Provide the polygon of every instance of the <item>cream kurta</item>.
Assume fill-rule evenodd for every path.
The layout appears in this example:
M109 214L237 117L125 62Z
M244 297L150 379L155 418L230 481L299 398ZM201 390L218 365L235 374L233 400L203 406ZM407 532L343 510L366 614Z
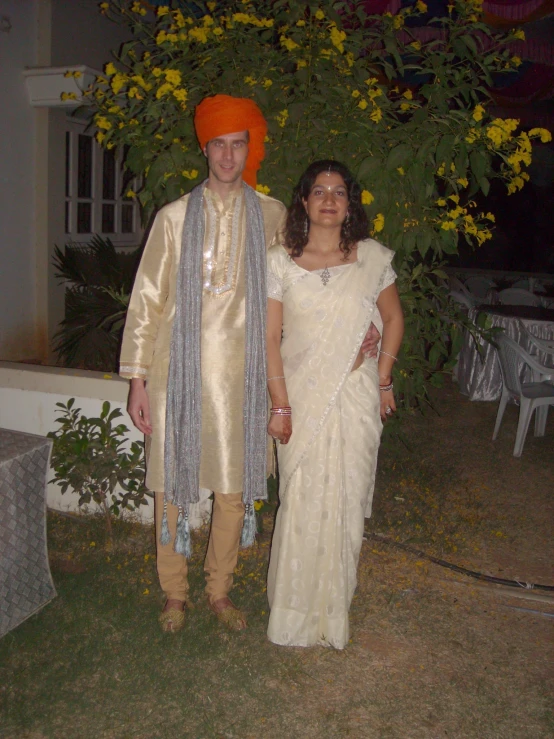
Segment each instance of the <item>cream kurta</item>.
M202 299L202 332L201 355L202 379L202 421L200 486L221 493L242 492L244 444L243 419L245 318L244 204L240 192L238 204L234 196L225 205L215 193L205 190L204 287ZM120 360L120 375L126 378L144 378L147 382L153 432L146 445L147 465L146 486L157 492L164 492L164 452L165 416L171 333L175 309L176 283L188 195L160 209L154 221L135 281L127 315ZM283 204L258 192L263 216L267 247L277 242L286 212Z

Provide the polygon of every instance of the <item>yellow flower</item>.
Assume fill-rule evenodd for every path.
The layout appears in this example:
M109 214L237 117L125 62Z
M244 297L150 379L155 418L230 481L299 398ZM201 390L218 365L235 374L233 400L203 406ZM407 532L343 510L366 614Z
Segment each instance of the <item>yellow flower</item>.
M161 44L165 42L167 38L167 35L165 31L162 30L157 34L156 39L156 44L160 45Z
M182 176L188 179L192 180L197 178L199 173L197 169L193 169L191 170L183 170L182 172Z
M518 29L513 31L513 37L518 40L525 41L525 33L522 29Z
M373 220L373 227L375 232L380 232L384 229L385 218L383 214L379 213Z
M342 42L346 39L346 33L343 31L339 31L337 27L333 25L330 30L330 35L332 44L342 53L344 52L344 47Z
M269 187L265 185L257 184L256 187L256 191L260 192L260 193L268 195L270 191Z
M401 103L400 108L404 112L409 110L411 106L410 105L409 103Z
M148 588L145 588L145 589L142 594L145 595L149 595L150 592Z
M495 222L495 216L493 213L489 212L485 214L484 217L485 218L493 222Z
M361 201L363 205L369 205L374 201L374 197L372 193L367 190L363 189L361 193Z
M208 39L209 30L204 28L191 28L188 33L189 38L194 39L192 40L198 41L204 44L207 43Z
M105 137L105 133L101 132L97 132L95 137L98 143L101 144Z
M455 194L451 194L453 195L449 195L448 198L449 199L455 203L457 206L459 203L459 195Z
M265 78L263 82L263 86L265 89L269 89L273 84L273 82L271 79Z
M405 175L405 171L404 171L403 167L398 167L397 170L398 171L400 175L404 176Z
M458 178L456 181L457 183L465 188L467 188L469 184L467 178Z
M249 85L253 87L256 83L256 79L250 76L248 76L244 78L244 82Z
M297 69L303 68L307 66L307 61L305 60L298 60L297 63Z
M439 198L436 202L438 203L436 204L442 207L446 205L446 201L444 198Z
M393 24L393 28L398 30L404 26L404 20L402 15L398 15L394 16Z
M259 511L262 509L263 505L263 501L259 500L255 500L257 501L254 501L254 507L255 511Z
M106 117L97 115L95 118L95 123L98 128L108 130L112 128L112 124L111 123Z
M156 78L160 77L163 73L162 69L158 67L154 67L152 70L152 73L155 78Z
M181 83L181 72L177 70L173 70L165 70L164 73L166 81L178 87Z
M216 2L209 2L208 1L207 6L211 13L212 12L215 10L216 6Z
M485 109L482 105L478 104L475 108L473 112L472 116L475 121L480 121L483 117L484 112L485 114Z
M126 197L129 198L136 198L136 192L131 189L129 189L126 194Z
M92 540L89 544L90 547L95 547L96 545L97 544L93 541Z
M105 66L105 73L107 76L111 76L115 74L117 71L115 65L111 62Z
M520 57L516 55L515 55L511 58L511 62L515 67L519 67L522 63L522 61Z
M422 13L426 13L428 8L427 7L426 3L422 2L422 0L417 0L415 6L418 11Z
M284 127L289 116L288 109L283 109L285 110L280 111L276 119L280 127Z
M439 167L437 170L437 175L439 176L443 176L445 171L445 163L443 162Z
M415 41L409 44L414 50L419 51L421 48L421 42L418 40Z
M185 89L181 88L179 89L173 90L173 97L179 101L179 102L184 103L186 102L188 95L187 91Z
M358 107L363 110L364 110L367 108L368 104L366 100L363 99L358 102Z
M281 35L280 38L281 45L282 45L289 51L291 51L295 49L300 48L298 44L291 39L290 39L283 35Z
M146 9L142 7L141 3L137 0L137 1L133 3L131 10L133 12L143 16L147 13Z
M441 229L448 231L448 230L452 230L456 229L456 223L453 221L445 221L441 223Z
M158 89L156 93L156 99L160 99L167 94L171 93L172 92L174 88L173 87L170 83L163 83Z
M107 11L109 8L109 4L108 2L104 2L99 5L100 9L103 13Z
M381 121L382 117L382 112L381 108L377 107L375 107L369 117L373 122L378 123Z
M69 100L73 100L77 98L76 93L72 92L68 93L67 92L63 92L62 94L61 92L61 99L62 101Z
M160 17L161 17L168 14L169 12L169 7L167 6L160 6L157 11L157 16Z
M214 25L214 19L209 15L204 15L202 19L203 22L205 27L208 27Z
M402 96L408 100L412 100L413 98L413 94L411 90L410 89L406 89Z
M302 27L306 25L306 21L304 20L298 20L295 26Z
M479 131L476 129L472 127L469 132L465 139L467 143L474 143L479 137Z
M542 143L549 143L552 139L552 135L550 131L546 129L542 128L534 128L529 131L529 136L539 136Z
M213 32L214 36L221 36L223 33L223 29L219 27L217 27L213 29Z
M315 18L319 20L322 20L326 17L321 9L318 9L315 14Z

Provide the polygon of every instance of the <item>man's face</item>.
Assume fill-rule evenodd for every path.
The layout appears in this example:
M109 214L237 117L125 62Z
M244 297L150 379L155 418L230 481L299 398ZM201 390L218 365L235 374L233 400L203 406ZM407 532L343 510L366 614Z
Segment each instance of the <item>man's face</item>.
M210 176L222 184L233 184L240 180L243 172L248 154L248 145L249 135L247 130L220 136L209 141L204 148L203 153L207 157Z

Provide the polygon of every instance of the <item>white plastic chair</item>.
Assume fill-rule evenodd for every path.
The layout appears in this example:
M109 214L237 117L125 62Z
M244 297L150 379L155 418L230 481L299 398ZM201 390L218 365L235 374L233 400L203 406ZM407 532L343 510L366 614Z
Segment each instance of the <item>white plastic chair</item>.
M554 340L544 339L537 337L530 332L522 321L519 321L520 329L531 347L543 353L554 355ZM530 351L531 356L535 357L537 352L534 351Z
M494 281L482 275L475 275L470 277L465 281L465 285L469 292L473 295L482 303L486 301L491 289L496 287Z
M455 290L451 290L449 294L454 301L462 305L469 310L476 307L476 301L467 291L461 292Z
M513 456L520 457L522 452L530 421L534 410L537 410L535 421L535 437L544 436L549 405L554 405L554 369L541 365L516 342L508 336L502 334L494 338L498 346L498 353L503 381L503 387L493 434L494 441L497 437L507 403L511 399L519 402L520 410ZM522 363L532 368L535 381L522 383L520 377Z
M498 298L501 304L508 305L518 305L541 306L542 302L540 297L535 295L529 291L519 288L506 288L498 293Z

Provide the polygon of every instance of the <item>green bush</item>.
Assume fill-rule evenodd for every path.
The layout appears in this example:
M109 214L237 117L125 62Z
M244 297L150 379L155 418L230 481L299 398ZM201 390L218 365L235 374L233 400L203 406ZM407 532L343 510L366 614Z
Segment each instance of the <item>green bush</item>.
M428 20L435 36L422 44L409 27L409 17L428 11L422 0L394 15L366 16L361 3L295 0L188 3L195 12L185 13L180 2L158 8L155 17L143 3L114 0L100 4L104 13L129 26L133 39L124 45L89 92L96 107L97 140L106 148L127 146L126 167L144 179L138 196L146 219L157 208L189 191L205 177L205 161L194 136L193 119L194 106L205 96L221 92L254 98L268 119L267 155L260 172L258 189L287 202L301 172L314 159L333 157L347 164L360 180L373 234L396 252L395 264L406 320L406 337L394 379L407 407L425 400L427 383L439 384L458 352L463 318L449 300L441 267L447 257L456 253L460 236L478 246L490 238L494 215L480 205L487 196L492 178L502 179L511 193L524 186L534 138L551 139L546 130L519 131L519 121L494 118L487 111L492 76L515 69L522 62L510 52L508 43L522 36L522 30L498 35L479 20L480 0L452 1L447 17Z

